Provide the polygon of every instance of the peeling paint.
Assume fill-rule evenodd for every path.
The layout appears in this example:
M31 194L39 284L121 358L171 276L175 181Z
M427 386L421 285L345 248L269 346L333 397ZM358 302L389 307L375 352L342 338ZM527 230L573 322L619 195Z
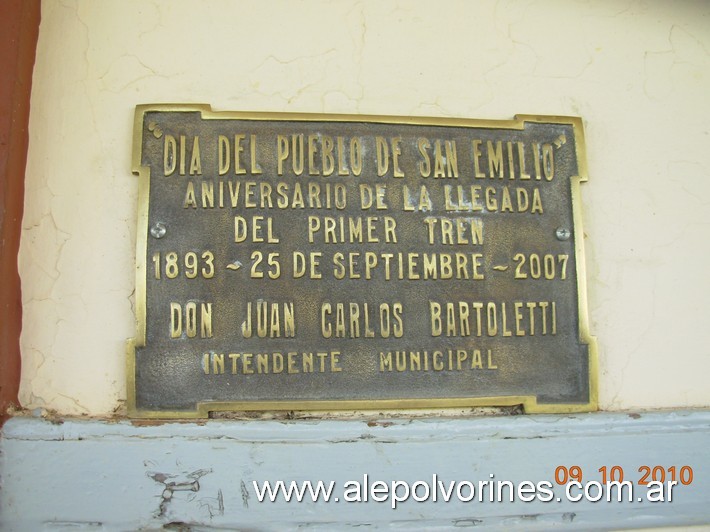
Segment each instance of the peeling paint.
M161 496L161 501L155 515L161 518L167 516L169 504L173 501L175 493L180 492L188 492L187 501L191 501L195 499L195 494L200 491L199 479L213 472L212 469L200 469L184 475L176 474L167 474L159 472L149 472L145 474L158 483L164 486ZM216 500L217 504L216 511L224 514L224 506L222 494L220 489ZM205 506L212 517L213 513L213 505L209 504L205 499L200 499L200 506ZM189 480L178 481L172 480L183 476Z
M240 482L241 494L242 502L244 507L247 508L249 507L249 502L250 496L245 483L242 479Z
M705 457L710 440L710 411L686 412L646 412L637 420L625 413L554 416L517 416L446 420L433 418L370 428L360 420L307 422L249 421L209 421L203 426L180 423L139 427L127 422L104 422L69 419L58 425L37 417L13 418L4 425L0 442L0 468L3 483L0 504L0 530L41 530L99 523L105 530L150 530L190 527L195 530L306 529L329 530L356 527L429 529L477 526L495 530L546 530L559 527L581 530L693 525L707 522L707 495L710 484ZM442 482L488 480L493 473L498 480L552 481L556 464L576 464L590 480L601 464L619 464L631 475L640 459L653 464L692 464L696 473L692 486L674 492L673 504L610 504L533 501L529 502L479 503L457 501L403 502L394 513L389 505L372 501L361 504L257 502L251 481L334 480L339 487L368 473L370 482L400 480L430 482L434 473ZM397 444L384 445L378 437L385 434ZM360 439L364 428L376 438Z

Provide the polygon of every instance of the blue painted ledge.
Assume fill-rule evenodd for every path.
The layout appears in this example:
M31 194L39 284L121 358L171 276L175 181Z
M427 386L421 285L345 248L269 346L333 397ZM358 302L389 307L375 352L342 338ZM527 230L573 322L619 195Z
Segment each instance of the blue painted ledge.
M5 423L0 442L0 530L153 530L167 528L186 530L328 530L360 527L379 529L457 529L465 527L488 530L613 529L710 524L710 410L691 411L459 418L265 421L216 421L135 425L128 421L113 422L70 419L59 422L20 416ZM514 501L496 502L472 500L443 502L441 492L436 502L403 501L393 510L391 501L345 502L344 494L350 480L371 486L377 481L432 482L433 474L447 487L450 482L509 481L554 482L557 467L579 466L585 481L601 481L600 468L622 467L627 481L638 482L645 466L661 466L670 480L671 468L693 467L692 481L674 486L672 502L571 502L564 497L564 487L555 484L553 500ZM339 501L259 502L252 482L268 481L333 481ZM635 484L634 498L647 490ZM465 499L471 493L464 482L461 493ZM418 496L427 488L420 484Z

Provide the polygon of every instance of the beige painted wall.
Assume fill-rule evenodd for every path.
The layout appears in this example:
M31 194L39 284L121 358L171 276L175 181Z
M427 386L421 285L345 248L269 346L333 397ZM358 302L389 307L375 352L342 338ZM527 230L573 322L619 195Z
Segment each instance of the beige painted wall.
M24 304L22 402L27 408L46 407L67 414L108 414L125 398L125 340L135 333L133 306L137 180L130 172L133 109L139 103L178 102L211 103L214 109L440 116L507 119L518 113L582 116L585 120L590 181L582 188L592 331L599 339L601 407L608 410L700 406L710 406L710 350L706 339L710 318L707 235L710 192L710 4L706 2L620 1L409 1L393 2L133 0L44 0L33 86L25 213L20 259Z

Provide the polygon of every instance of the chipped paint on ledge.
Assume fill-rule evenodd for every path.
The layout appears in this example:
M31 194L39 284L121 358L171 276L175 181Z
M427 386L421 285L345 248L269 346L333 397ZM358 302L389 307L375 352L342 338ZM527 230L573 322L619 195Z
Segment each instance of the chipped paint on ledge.
M448 419L430 418L407 420L388 418L349 420L206 421L202 425L172 422L160 425L137 426L125 421L115 422L69 419L51 421L28 417L14 417L3 428L0 451L3 496L0 500L0 528L12 530L66 527L79 524L88 529L117 530L191 527L196 530L227 529L257 529L276 530L304 527L316 530L361 526L384 527L420 527L542 530L558 525L582 530L707 524L706 495L710 489L710 465L705 457L710 443L710 410L688 411L522 416ZM403 503L394 513L387 503L259 502L253 482L285 480L335 481L341 487L349 480L380 480L431 481L433 475L446 482L489 480L491 473L499 480L552 481L557 466L579 465L588 480L597 479L599 467L621 465L629 477L637 476L640 465L693 466L694 482L674 492L673 504L597 504L581 502L445 503Z

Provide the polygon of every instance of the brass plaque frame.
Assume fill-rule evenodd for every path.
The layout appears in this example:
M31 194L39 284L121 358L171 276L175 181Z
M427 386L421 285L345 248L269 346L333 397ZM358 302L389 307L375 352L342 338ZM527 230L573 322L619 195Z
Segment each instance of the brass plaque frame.
M136 106L133 139L133 173L139 176L139 196L136 253L136 337L127 342L127 404L129 416L140 418L205 418L213 411L328 410L351 410L437 408L522 405L527 413L554 413L585 412L597 409L598 400L597 379L598 369L596 339L590 334L587 306L586 279L579 183L588 181L582 120L576 117L517 115L514 120L482 120L443 118L236 112L214 112L208 104L151 104ZM539 394L521 394L511 390L488 396L417 397L416 390L409 396L393 398L381 397L350 399L341 398L272 400L222 400L196 401L194 408L146 407L137 401L137 387L145 386L136 375L141 363L138 359L141 350L146 348L146 324L149 315L147 277L150 264L149 241L155 220L150 220L151 192L151 169L144 164L144 143L151 135L158 140L163 134L160 124L148 118L172 113L198 113L200 121L236 121L255 124L281 122L306 126L324 124L363 125L374 140L379 126L421 126L423 137L429 134L428 128L456 128L463 131L509 132L513 134L526 133L526 127L559 127L571 133L571 139L563 134L556 138L547 138L548 143L557 142L556 150L564 145L573 146L571 155L577 172L562 179L569 179L570 226L562 228L557 240L570 240L576 301L576 322L573 327L578 333L574 347L583 359L580 365L587 369L582 376L582 398L574 401L553 402L539 401ZM525 171L517 168L519 175Z

